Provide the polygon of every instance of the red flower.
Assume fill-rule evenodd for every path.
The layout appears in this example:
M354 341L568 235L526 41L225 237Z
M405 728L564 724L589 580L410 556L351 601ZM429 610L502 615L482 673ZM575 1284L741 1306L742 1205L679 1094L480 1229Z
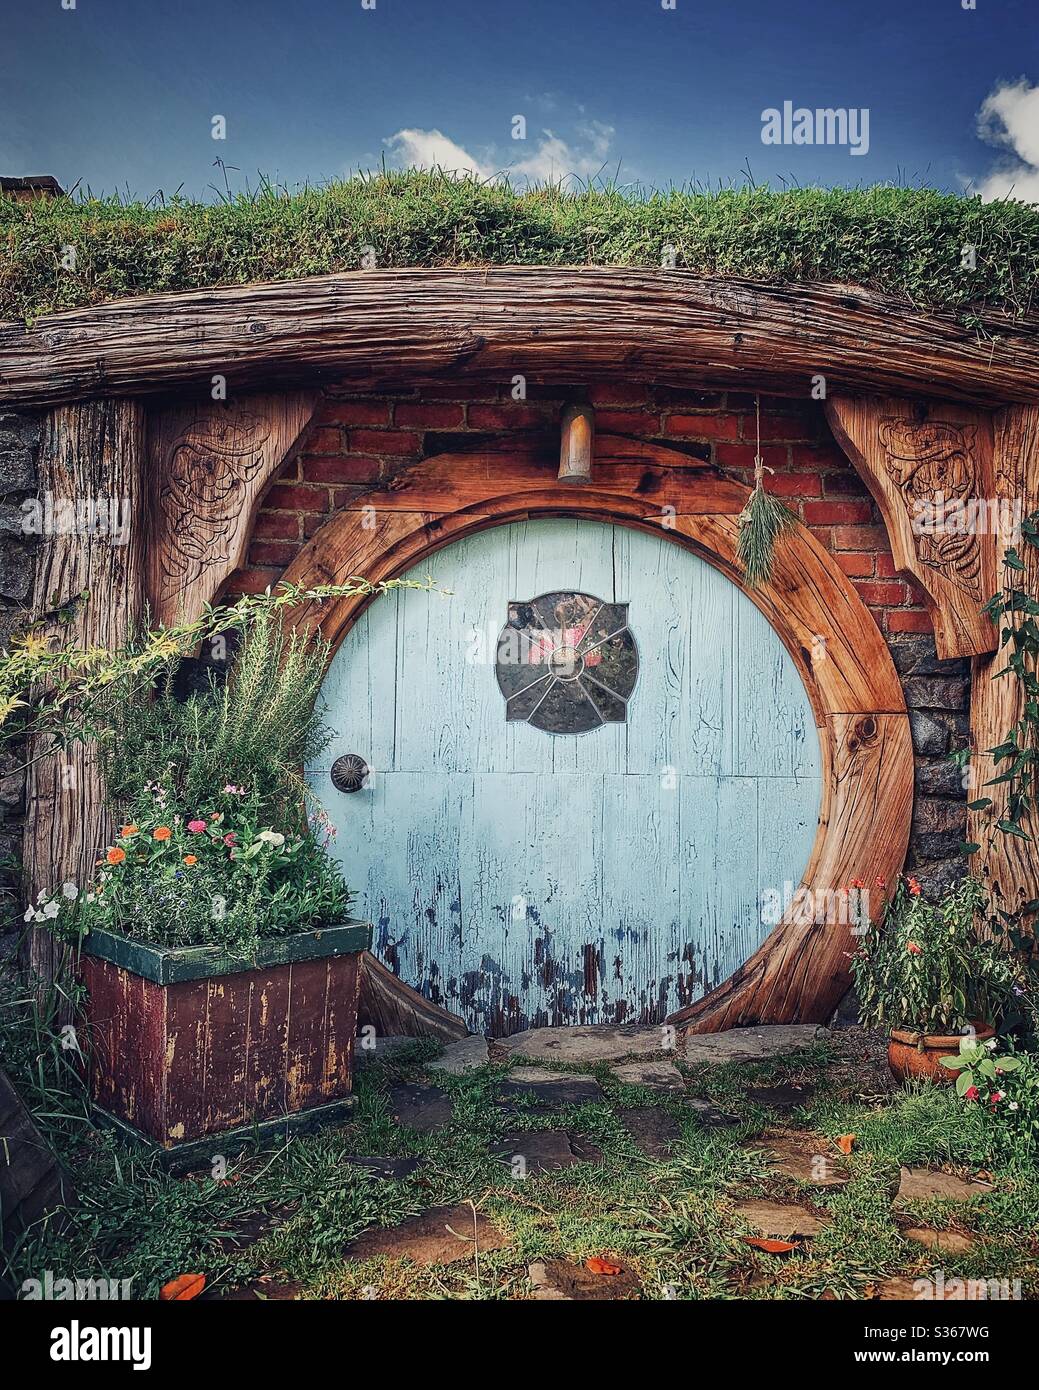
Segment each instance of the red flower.
M973 1101L978 1099L979 1095L979 1091L977 1086L972 1085L964 1092L964 1099Z
M919 896L922 891L921 886L915 877L910 876L906 879L909 893L914 896Z
M923 950L916 942L909 942L907 945L907 951L914 955L919 955L923 954Z
M223 838L223 843L229 847L233 846L236 842L237 837L235 832L228 832Z

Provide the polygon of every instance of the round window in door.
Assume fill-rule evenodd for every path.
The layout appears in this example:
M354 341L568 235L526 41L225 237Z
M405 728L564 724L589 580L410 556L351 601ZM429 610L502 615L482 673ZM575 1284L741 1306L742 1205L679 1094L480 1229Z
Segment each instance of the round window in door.
M799 885L816 833L821 790L820 748L808 696L781 640L751 601L718 570L666 537L590 520L540 519L500 526L457 541L415 567L415 578L431 573L449 596L398 589L376 600L351 628L331 663L324 687L325 717L335 734L328 756L309 776L338 831L336 851L357 897L356 912L375 923L375 953L403 979L464 1018L473 1031L498 1035L545 1024L656 1022L727 980L773 928L760 907Z

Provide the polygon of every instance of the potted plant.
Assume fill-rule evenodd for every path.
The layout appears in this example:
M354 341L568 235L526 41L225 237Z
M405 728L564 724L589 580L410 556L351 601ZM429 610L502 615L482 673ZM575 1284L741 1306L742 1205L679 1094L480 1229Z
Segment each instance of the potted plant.
M962 1037L991 1038L1016 993L1020 993L1016 963L1002 947L981 935L984 891L975 879L964 878L935 903L926 900L916 879L909 877L899 884L881 924L871 924L851 962L859 999L861 1021L866 1025L890 1030L888 1061L896 1078L922 1077L937 1081L950 1081L955 1076L940 1059L958 1051Z
M80 970L89 994L87 1018L94 1102L116 1124L167 1149L213 1148L212 1135L296 1123L340 1115L349 1105L359 982L359 953L371 943L370 925L349 919L350 893L327 846L332 831L322 811L306 813L307 793L300 770L328 741L314 708L328 651L320 641L285 637L276 613L260 610L244 629L226 680L211 674L189 698L178 698L173 662L157 689L113 690L103 718L98 719L100 759L117 828L98 858L94 880L83 888L70 884L34 905L26 916L80 943Z

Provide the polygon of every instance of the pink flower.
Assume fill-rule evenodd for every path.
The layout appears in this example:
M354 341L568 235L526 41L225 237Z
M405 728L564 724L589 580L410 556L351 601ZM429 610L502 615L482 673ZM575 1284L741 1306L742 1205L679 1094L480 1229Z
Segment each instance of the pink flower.
M978 1099L979 1095L979 1091L977 1086L971 1085L964 1093L964 1099L972 1101Z
M223 838L223 842L226 846L231 847L236 843L237 837L235 832L228 832Z
M202 833L206 828L206 821L199 819L193 819L187 823L187 829L194 833Z

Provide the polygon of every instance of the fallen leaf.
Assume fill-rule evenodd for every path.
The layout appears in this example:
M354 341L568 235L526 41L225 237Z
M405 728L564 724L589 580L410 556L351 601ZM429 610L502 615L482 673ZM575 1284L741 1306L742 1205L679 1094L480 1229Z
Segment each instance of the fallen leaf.
M204 1289L206 1280L204 1274L198 1273L180 1275L165 1284L160 1291L159 1299L165 1301L180 1300L190 1300L198 1297Z
M835 1141L839 1150L845 1155L849 1155L852 1151L857 1136L854 1134L846 1134L837 1137Z
M585 1261L585 1266L591 1273L601 1275L615 1275L620 1273L622 1267L609 1261L604 1258L598 1257L591 1257Z
M754 1237L744 1237L744 1243L768 1253L777 1254L788 1253L798 1248L796 1243L773 1239Z

